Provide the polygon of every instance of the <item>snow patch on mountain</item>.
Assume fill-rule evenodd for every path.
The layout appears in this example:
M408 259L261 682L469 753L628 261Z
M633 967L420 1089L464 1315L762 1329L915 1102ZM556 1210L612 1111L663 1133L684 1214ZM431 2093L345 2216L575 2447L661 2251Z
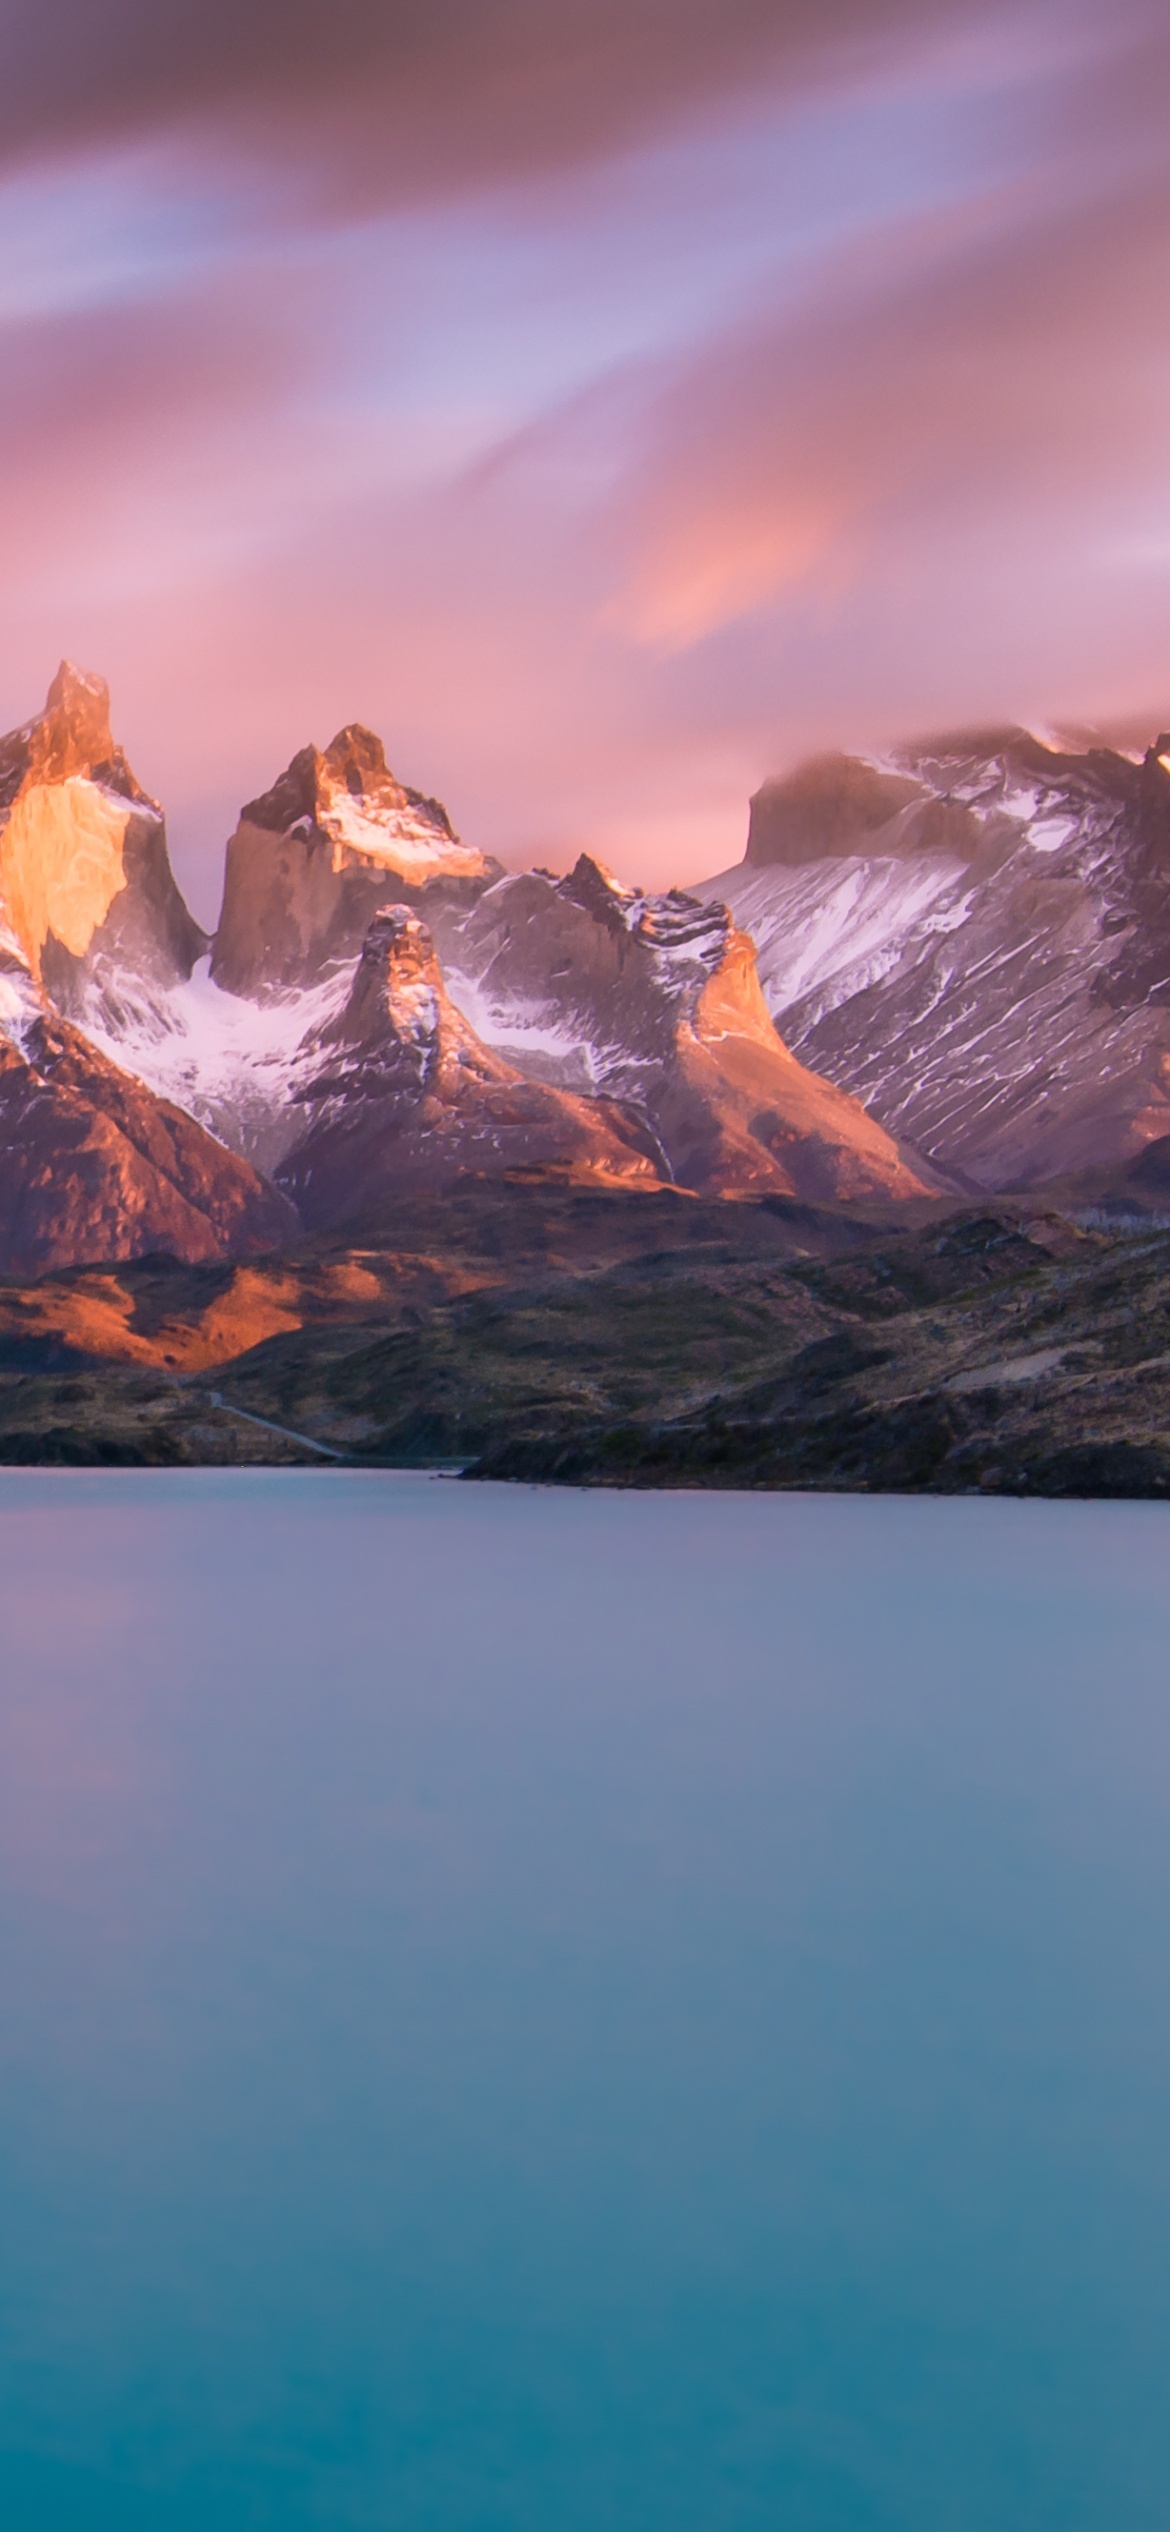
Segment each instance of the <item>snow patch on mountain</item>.
M745 865L702 884L696 893L725 903L755 942L761 985L774 1016L798 1002L822 1013L891 975L911 942L959 928L970 903L970 874L963 862L934 854L917 860L851 858L754 871Z
M0 1036L8 1040L24 1056L27 1052L28 1032L44 1016L45 1002L25 962L19 941L10 927L0 920Z
M344 853L355 853L416 886L437 877L485 870L482 856L451 835L422 810L362 803L339 786L331 786L316 814L316 825L331 837L336 847L334 867L341 868ZM304 816L289 832L309 836L314 820Z
M110 1058L132 1072L157 1094L182 1107L232 1148L266 1171L272 1171L304 1127L295 1096L318 1057L317 1035L344 1005L353 978L352 960L317 987L258 1003L227 992L215 984L203 959L189 978L163 996L136 993L124 980L114 1026L107 1005L86 1013L86 1033Z
M1062 754L1021 730L940 740L906 752L899 761L935 798L915 808L910 848L892 856L884 829L867 851L866 820L881 770L854 759L822 759L760 796L791 809L782 859L763 847L695 893L728 902L756 944L766 1000L784 1039L809 1067L851 1091L884 1125L973 1186L1009 1188L1126 1162L1170 1130L1170 781L1160 745L1139 762L1104 749Z
M553 997L536 999L486 986L469 974L451 966L446 978L451 1000L485 1044L531 1078L584 1095L596 1095L612 1082L617 1067L629 1055L624 1047L594 1039L566 1019Z

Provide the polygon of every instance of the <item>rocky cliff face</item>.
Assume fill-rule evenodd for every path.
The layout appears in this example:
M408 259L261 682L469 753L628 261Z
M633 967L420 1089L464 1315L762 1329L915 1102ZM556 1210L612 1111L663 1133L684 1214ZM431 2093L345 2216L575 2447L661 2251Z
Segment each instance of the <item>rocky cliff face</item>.
M42 982L58 1007L76 1017L117 1018L122 988L167 990L188 975L208 944L183 902L170 868L162 810L141 788L110 733L108 688L65 661L51 685L43 715L0 739L0 907L5 925L37 982Z
M755 942L767 1004L788 1042L806 1063L861 1098L872 1116L971 1187L1008 1189L1126 1163L1170 1129L1170 740L1159 739L1140 763L1106 749L1072 754L1015 729L933 740L880 767L849 759L823 759L755 799L747 860L697 892L707 901L727 901Z
M386 765L382 741L356 723L342 730L323 753L310 746L301 752L267 793L246 805L228 846L223 906L214 946L211 976L227 992L259 999L313 985L359 952L369 924L390 891L401 900L425 905L440 897L465 904L498 873L498 865L457 839L442 804L398 783Z
M761 995L752 944L721 906L678 892L656 897L620 887L598 863L585 855L562 882L538 872L499 881L446 936L452 991L488 1043L533 1076L584 1092L619 1099L646 1120L666 1174L682 1185L707 1193L781 1192L821 1199L879 1193L899 1197L923 1193L922 1176L857 1102L809 1073L780 1040Z
M119 1006L86 1015L102 1047L265 1171L275 1171L305 1130L304 1086L318 1059L318 1033L343 1008L370 923L389 898L457 917L498 874L498 865L458 840L440 803L397 781L387 768L381 740L355 723L340 732L326 751L303 749L267 793L247 804L227 848L223 906L209 967L160 996L123 986Z
M755 796L746 862L688 895L622 888L588 855L562 880L539 870L511 877L457 838L440 804L396 781L376 737L354 724L323 753L308 748L242 816L232 843L212 967L170 872L163 819L113 740L103 683L64 664L42 714L0 742L0 1271L130 1259L157 1248L193 1261L271 1246L303 1219L328 1226L394 1198L480 1179L793 1197L808 1203L914 1197L938 1188L1011 1189L1103 1172L1161 1194L1170 1166L1170 739L1159 739L1140 762L1107 750L1062 752L1017 729L935 739L887 761L823 757Z
M397 904L382 910L370 926L343 1009L304 1042L296 1099L310 1122L279 1170L279 1182L311 1227L331 1225L407 1188L432 1189L460 1179L517 1173L606 1186L653 1187L659 1176L645 1135L610 1102L581 1099L529 1079L484 1046L448 997L429 930L411 908Z
M60 1266L130 1259L158 1249L191 1262L257 1252L290 1235L296 1216L254 1170L104 1053L75 1020L114 1040L160 1019L171 994L184 988L207 941L188 913L170 870L162 812L141 788L111 734L105 684L63 663L41 716L0 740L0 1271L32 1276Z

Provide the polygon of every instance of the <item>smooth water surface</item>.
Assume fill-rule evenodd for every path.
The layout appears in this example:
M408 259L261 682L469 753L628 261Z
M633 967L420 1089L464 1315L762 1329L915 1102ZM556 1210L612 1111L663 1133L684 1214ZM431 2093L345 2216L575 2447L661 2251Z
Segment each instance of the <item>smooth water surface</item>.
M1170 1512L1151 1506L537 1493L414 1477L212 1472L0 1475L0 2518L9 2532L756 2532L1164 2532L1170 2499Z

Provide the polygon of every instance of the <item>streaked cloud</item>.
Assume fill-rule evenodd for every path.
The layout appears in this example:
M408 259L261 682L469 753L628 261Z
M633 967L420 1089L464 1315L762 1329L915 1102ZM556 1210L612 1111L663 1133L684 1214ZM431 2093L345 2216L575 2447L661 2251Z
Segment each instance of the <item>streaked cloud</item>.
M294 137L307 185L324 175L345 194L429 197L595 159L763 85L831 80L888 60L891 47L966 18L962 0L676 0L10 0L5 31L6 135L12 155L122 140L169 128L227 126L282 162Z
M626 869L680 878L734 857L749 787L803 749L991 713L1070 721L1167 710L1167 150L1162 113L1170 34L1145 6L806 5L644 0L226 8L18 2L0 206L0 716L27 713L63 649L105 669L141 776L166 795L205 915L227 820L299 745L357 714L381 726L406 777L443 791L464 830L497 851L557 858L591 842Z

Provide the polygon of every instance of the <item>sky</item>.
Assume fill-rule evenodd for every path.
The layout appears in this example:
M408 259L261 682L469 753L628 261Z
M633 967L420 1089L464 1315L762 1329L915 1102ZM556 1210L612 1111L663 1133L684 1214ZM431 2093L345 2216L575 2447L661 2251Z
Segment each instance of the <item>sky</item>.
M116 728L142 781L165 801L178 871L202 919L214 919L224 844L242 800L265 788L297 748L359 718L379 730L400 777L444 799L460 832L508 862L565 866L584 848L645 885L684 884L741 858L750 791L806 754L1002 719L1131 735L1170 725L1170 17L1139 0L187 0L0 0L5 102L0 167L0 727L34 712L62 654L110 678Z

